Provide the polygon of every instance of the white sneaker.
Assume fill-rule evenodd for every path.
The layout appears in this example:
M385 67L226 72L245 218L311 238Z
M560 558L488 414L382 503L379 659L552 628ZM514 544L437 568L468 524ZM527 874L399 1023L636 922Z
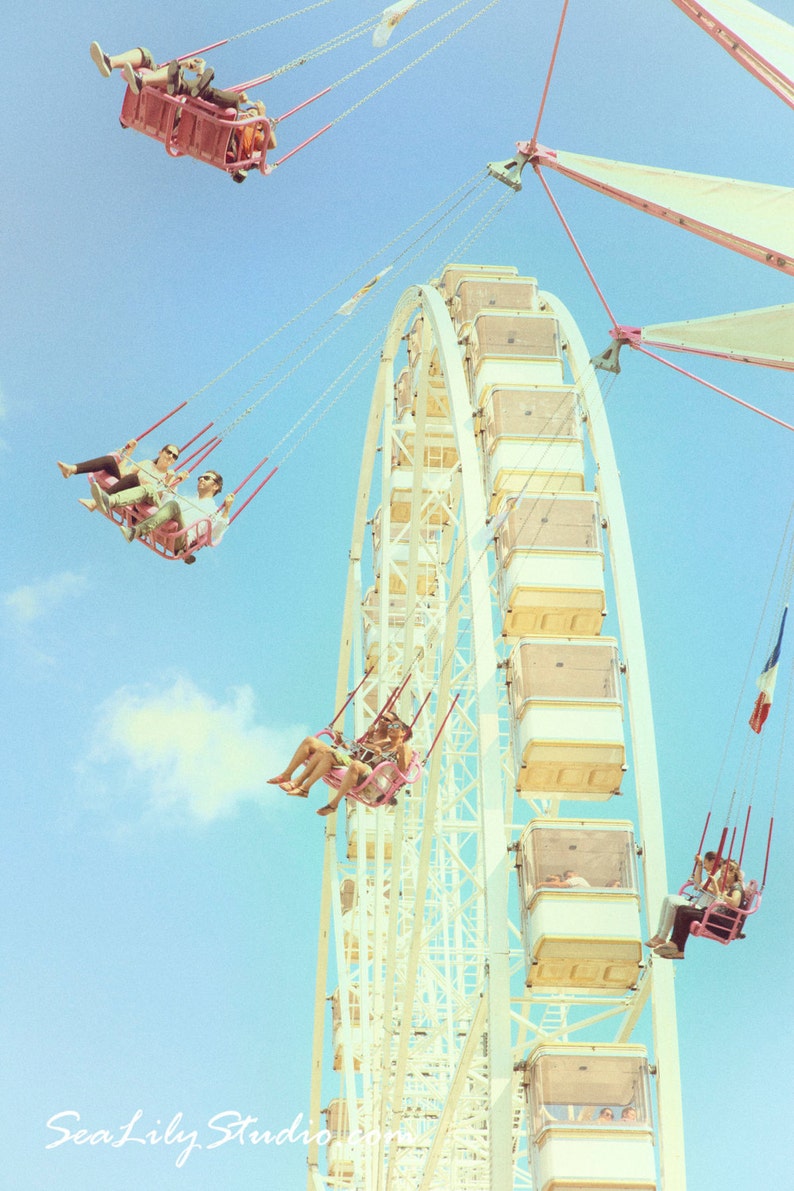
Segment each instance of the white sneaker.
M109 498L103 489L94 481L90 485L90 489L92 497L96 503L97 508L106 516L110 516L110 509Z
M140 94L142 83L141 75L135 71L129 63L125 63L122 69L122 75L131 92L136 95Z
M90 44L90 55L102 77L106 78L110 76L112 72L109 56L104 53L98 43L95 41Z

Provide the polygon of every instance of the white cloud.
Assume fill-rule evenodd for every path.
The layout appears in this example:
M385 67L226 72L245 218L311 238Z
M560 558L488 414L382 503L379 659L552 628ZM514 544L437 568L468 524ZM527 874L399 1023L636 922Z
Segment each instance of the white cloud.
M159 811L186 811L205 822L232 813L240 802L275 793L275 787L267 786L267 778L281 770L306 732L303 726L273 729L254 724L254 695L249 686L232 689L226 702L218 702L185 678L177 678L169 689L156 692L121 688L101 705L91 760L112 763L117 774L127 773L136 792L142 791L144 774L152 808Z
M19 587L4 596L4 603L16 621L22 624L29 624L53 611L63 601L81 594L87 585L85 576L69 572L62 572L38 583Z

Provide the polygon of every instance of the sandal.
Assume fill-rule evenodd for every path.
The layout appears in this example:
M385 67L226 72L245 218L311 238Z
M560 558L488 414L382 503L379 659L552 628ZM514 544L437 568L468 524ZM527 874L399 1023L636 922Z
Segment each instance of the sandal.
M337 808L330 805L331 804L326 804L326 805L318 809L316 813L321 816L326 816L334 813Z

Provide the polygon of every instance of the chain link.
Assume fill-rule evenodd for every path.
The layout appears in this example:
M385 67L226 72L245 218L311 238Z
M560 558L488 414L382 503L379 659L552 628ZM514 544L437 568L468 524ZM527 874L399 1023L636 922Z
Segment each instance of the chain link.
M248 36L275 26L285 22L294 17L303 15L325 6L334 0L317 0L317 2L296 11L285 14L270 21L234 35L228 38L227 41L231 42Z
M486 12L497 4L500 0L491 0L484 7L421 54L333 120L333 125L340 122L428 57L465 29ZM415 38L472 2L472 0L460 0L462 1L420 29L404 38L389 49L345 75L332 86L336 87L348 81L387 55Z

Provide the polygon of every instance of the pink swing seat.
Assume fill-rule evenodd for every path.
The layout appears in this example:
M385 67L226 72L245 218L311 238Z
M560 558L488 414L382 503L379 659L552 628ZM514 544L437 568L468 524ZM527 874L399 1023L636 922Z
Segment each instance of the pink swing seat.
M756 881L752 880L747 885L740 907L730 906L718 899L706 908L702 920L691 922L690 934L696 937L713 940L723 945L727 945L737 939L744 937L744 928L748 917L756 913L760 907L762 898ZM679 892L683 895L692 882L686 882Z
M214 546L211 521L207 517L202 517L182 529L174 520L167 521L156 530L136 539L160 557L172 561L183 561L205 546ZM110 509L108 514L99 509L114 525L132 527L157 511L157 506L147 502ZM102 470L88 474L89 483L94 482L106 492L116 481L114 476ZM180 539L190 544L180 551L178 545Z
M258 169L262 174L267 174L266 155L272 125L267 118L258 115L238 120L235 108L221 108L198 98L170 95L160 87L143 87L137 96L128 87L123 102L120 120L123 125L159 141L171 157L188 156L229 173ZM255 125L254 144L260 138L262 147L244 156L242 152L242 130ZM261 138L255 135L261 130Z
M414 784L423 773L418 754L414 751L406 771L401 771L395 762L387 760L380 762L372 770L359 784L348 791L347 796L365 805L372 807L386 806L392 803L398 793L405 785ZM340 767L331 769L321 780L338 791L346 770Z

